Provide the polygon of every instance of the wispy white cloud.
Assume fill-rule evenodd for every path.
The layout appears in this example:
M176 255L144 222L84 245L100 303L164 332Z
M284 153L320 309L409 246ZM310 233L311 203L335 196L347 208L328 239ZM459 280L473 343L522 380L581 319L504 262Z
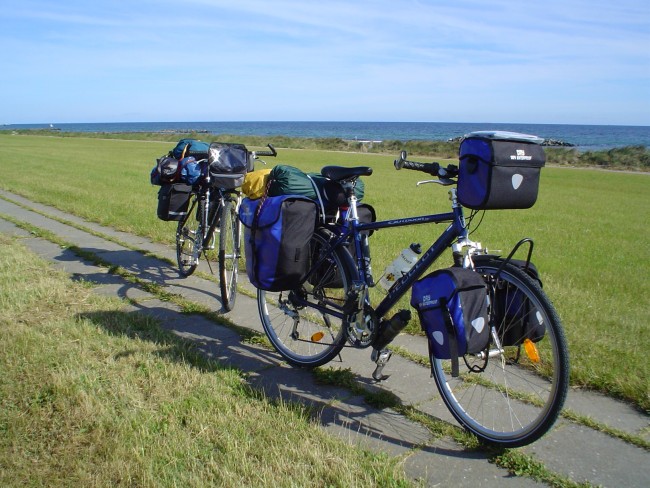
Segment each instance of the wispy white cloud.
M402 1L377 0L310 2L291 0L211 0L126 2L101 0L94 2L63 0L56 2L26 0L0 10L0 42L11 55L5 66L11 73L0 101L9 113L9 121L47 120L60 113L67 121L120 119L119 113L133 113L133 106L150 107L140 113L179 119L211 118L246 119L266 118L283 119L299 116L310 119L465 120L474 115L482 120L536 122L587 122L650 123L650 31L650 9L646 1L558 0L531 3L512 0ZM176 107L175 101L190 93L189 114L156 108L156 104ZM97 98L81 105L63 97L91 89ZM620 113L616 120L599 120L599 113L615 113L618 106ZM51 91L61 93L59 103L48 98ZM574 101L590 98L591 106Z

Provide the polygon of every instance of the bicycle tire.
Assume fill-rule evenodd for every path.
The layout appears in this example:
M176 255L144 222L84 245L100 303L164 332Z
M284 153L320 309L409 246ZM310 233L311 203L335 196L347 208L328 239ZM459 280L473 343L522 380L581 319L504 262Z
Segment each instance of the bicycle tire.
M182 276L187 277L193 274L198 264L199 257L196 251L198 246L200 246L201 234L200 221L200 206L198 197L194 194L187 213L178 223L176 233L176 249L177 261L179 272Z
M304 304L304 300L312 305L326 305L330 308L341 310L345 300L346 293L356 273L350 254L346 249L340 247L335 249L319 267L318 272L310 274L311 278L298 288L289 291L271 292L257 289L258 309L264 330L269 340L276 350L289 364L300 367L316 367L327 363L338 355L346 342L343 320ZM326 231L320 230L313 234L311 241L312 263L316 263L321 253L331 249L328 243L329 235Z
M241 234L240 223L237 214L236 202L226 198L220 210L220 217L219 256L218 254L219 266L220 288L223 308L227 311L231 311L234 307L237 295L237 286L239 266Z
M460 359L461 375L455 378L450 375L450 361L431 357L434 380L444 402L458 422L485 444L506 448L520 447L532 443L546 433L554 424L564 404L569 384L569 361L566 341L559 318L552 304L539 285L520 269L499 259L478 260L475 270L484 277L490 299L488 309L493 334L489 348L498 355L487 358L487 363L476 355L466 355ZM505 333L516 319L521 324L522 314L526 318L537 319L545 332L543 338L537 339L529 353L523 345L502 345L502 354L497 351L494 335L503 343ZM517 306L523 311L515 318L499 311L495 294L498 289L501 293L498 300L514 303L517 296ZM471 372L470 367L484 367L483 371ZM506 341L512 342L512 328ZM522 303L527 303L524 311ZM523 295L528 301L522 300Z

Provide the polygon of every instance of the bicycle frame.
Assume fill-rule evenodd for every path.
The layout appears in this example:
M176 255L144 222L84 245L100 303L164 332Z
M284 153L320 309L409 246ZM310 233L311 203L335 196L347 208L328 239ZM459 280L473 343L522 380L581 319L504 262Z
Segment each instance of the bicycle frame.
M352 202L343 224L338 225L339 231L331 244L332 250L353 240L356 253L356 267L359 273L360 284L365 285L368 281L361 244L362 232L383 229L414 225L447 223L451 223L432 244L415 264L408 273L398 279L375 309L376 317L380 319L405 295L415 281L419 279L440 256L457 241L463 245L476 245L467 239L468 233L462 206L456 200L456 188L450 190L452 197L452 212L432 214L366 223L360 223L356 214L356 201ZM334 316L343 317L343 313L327 310Z

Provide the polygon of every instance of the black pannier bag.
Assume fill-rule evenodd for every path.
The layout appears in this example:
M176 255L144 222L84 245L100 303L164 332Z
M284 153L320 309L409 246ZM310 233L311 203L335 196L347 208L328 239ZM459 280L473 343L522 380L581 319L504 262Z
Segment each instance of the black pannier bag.
M182 168L182 163L174 157L168 156L162 156L156 160L156 166L154 166L150 173L150 182L154 185L161 185L175 182L179 180Z
M247 149L244 145L227 143L214 142L209 145L208 155L209 171L212 186L227 189L232 189L242 186L247 171L252 171L254 162L249 158L249 154Z
M459 202L465 207L478 210L493 209L524 209L533 206L537 198L539 184L540 172L545 163L545 154L541 143L543 139L530 135L500 131L481 131L467 134L461 142L459 150L460 165L457 188Z
M523 343L526 338L534 342L540 341L545 336L545 324L540 313L522 292L512 285L501 282L494 291L492 317L503 346L517 346ZM511 260L510 263L525 271L541 288L542 284L536 268L531 262L526 267L526 262L521 260Z
M310 264L310 241L315 230L318 216L317 204L309 198L293 195L283 195L252 200L244 197L239 210L239 217L244 227L244 238L247 275L252 284L257 288L268 291L282 291L297 288L306 278Z
M452 359L452 376L458 376L458 357L479 352L487 347L490 337L487 309L487 288L481 275L472 270L459 267L452 267L435 271L415 282L412 288L411 304L418 312L422 328L427 336L431 352L436 359Z
M159 219L166 221L177 221L182 219L187 213L192 190L192 186L182 183L175 183L171 184L165 184L161 186L158 195L158 203L157 214Z

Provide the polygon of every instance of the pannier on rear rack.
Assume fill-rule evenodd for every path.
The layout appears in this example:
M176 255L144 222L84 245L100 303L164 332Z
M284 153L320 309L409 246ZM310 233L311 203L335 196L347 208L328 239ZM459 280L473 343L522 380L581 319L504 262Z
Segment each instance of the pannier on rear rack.
M254 286L262 290L271 291L290 290L300 285L306 277L310 263L310 241L316 226L318 215L317 205L313 200L299 195L285 195L255 199L244 198L239 210L239 217L244 227L244 237L247 275Z
M500 283L494 290L492 301L493 312L492 317L503 346L518 346L528 339L534 342L539 342L545 335L546 325L537 309L523 293L511 284ZM537 269L533 263L526 263L526 261L512 259L509 263L526 272L541 288L542 284Z
M173 183L171 184L163 184L160 189L158 195L158 202L157 215L159 219L166 221L179 221L187 214L188 210L189 202L193 186L182 183Z
M212 186L227 189L233 189L242 185L245 176L248 171L252 171L254 162L249 157L248 149L243 144L235 144L214 142L209 145L208 156L209 171Z
M541 143L543 139L530 135L500 131L480 131L467 134L461 142L459 150L460 164L458 182L458 198L460 203L467 208L479 210L492 209L519 209L530 208L536 201L538 192L540 172L545 163L545 154Z

